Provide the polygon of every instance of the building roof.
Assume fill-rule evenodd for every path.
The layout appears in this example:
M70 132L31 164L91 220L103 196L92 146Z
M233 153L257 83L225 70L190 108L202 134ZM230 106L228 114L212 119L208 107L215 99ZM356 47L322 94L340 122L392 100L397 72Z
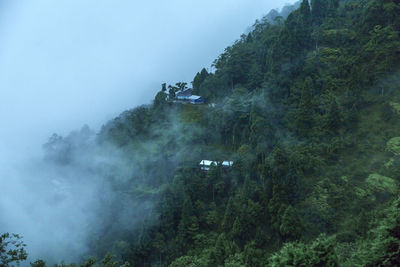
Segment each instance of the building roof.
M182 91L176 94L177 97L190 97L192 92L192 89L188 89L183 91Z
M233 161L225 161L221 162L206 160L202 160L200 163L200 165L205 166L217 165L219 163L223 166L231 166L233 165Z
M216 162L214 161L206 160L202 160L200 163L200 165L211 166L213 164L217 165L216 164Z
M201 98L201 96L193 95L192 95L188 98L191 100L197 100Z

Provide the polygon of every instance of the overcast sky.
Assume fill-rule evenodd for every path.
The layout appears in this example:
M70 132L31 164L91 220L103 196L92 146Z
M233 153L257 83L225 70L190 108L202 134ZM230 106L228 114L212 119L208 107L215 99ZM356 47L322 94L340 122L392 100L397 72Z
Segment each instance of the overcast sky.
M47 137L54 132L65 134L86 124L97 130L103 123L125 110L151 101L163 82L191 81L197 71L210 66L213 60L259 18L273 8L280 8L286 3L293 3L293 0L204 0L198 1L176 0L150 0L146 1L124 0L0 0L0 150L6 146L8 150L18 151L17 146L33 149L46 141Z

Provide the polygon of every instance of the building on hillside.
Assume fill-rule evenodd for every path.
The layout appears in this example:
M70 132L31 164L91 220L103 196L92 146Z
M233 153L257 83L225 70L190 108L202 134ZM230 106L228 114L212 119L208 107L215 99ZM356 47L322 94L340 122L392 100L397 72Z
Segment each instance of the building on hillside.
M233 165L233 161L224 161L220 164L224 167L232 167Z
M176 100L181 101L187 102L191 104L204 104L205 101L204 100L201 96L193 95L192 94L193 89L187 89L176 94Z
M215 161L206 160L202 160L199 165L200 165L201 170L206 171L208 171L209 170L211 166L215 166L217 165Z
M193 104L204 104L204 99L200 96L195 95L191 95L189 98L190 103Z
M179 100L186 100L188 101L192 95L192 89L188 89L183 91L182 91L176 94L176 99Z
M203 160L199 163L201 170L205 171L209 171L212 165L213 166L217 166L219 165L223 167L224 168L228 168L233 166L233 161L217 161Z

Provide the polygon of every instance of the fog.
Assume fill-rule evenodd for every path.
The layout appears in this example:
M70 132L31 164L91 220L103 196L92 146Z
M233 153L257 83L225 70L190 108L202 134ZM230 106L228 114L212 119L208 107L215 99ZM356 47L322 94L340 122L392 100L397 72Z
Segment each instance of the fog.
M108 185L91 182L98 179L84 168L68 168L50 167L42 162L41 148L53 132L65 135L87 123L97 132L101 125L125 110L141 104L150 103L162 83L189 82L202 67L209 67L226 46L230 45L258 19L274 8L278 8L291 1L247 0L194 1L174 0L169 1L155 0L146 1L64 0L57 1L45 0L26 1L2 0L0 6L0 185L2 192L0 199L0 232L13 232L21 234L28 245L27 249L33 258L76 260L86 249L85 241L89 224L93 229L96 219L91 212L98 208L98 192ZM103 151L100 155L114 155L106 159L99 157L91 158L90 167L97 168L98 164L113 164L121 158L118 152ZM80 157L81 162L90 163Z

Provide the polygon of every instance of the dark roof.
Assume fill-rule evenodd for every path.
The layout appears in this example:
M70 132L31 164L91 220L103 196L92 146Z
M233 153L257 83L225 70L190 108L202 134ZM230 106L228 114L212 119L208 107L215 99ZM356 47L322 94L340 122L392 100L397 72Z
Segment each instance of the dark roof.
M179 96L189 96L187 97L191 96L192 90L193 89L187 89L187 90L180 92L176 94L177 98Z

